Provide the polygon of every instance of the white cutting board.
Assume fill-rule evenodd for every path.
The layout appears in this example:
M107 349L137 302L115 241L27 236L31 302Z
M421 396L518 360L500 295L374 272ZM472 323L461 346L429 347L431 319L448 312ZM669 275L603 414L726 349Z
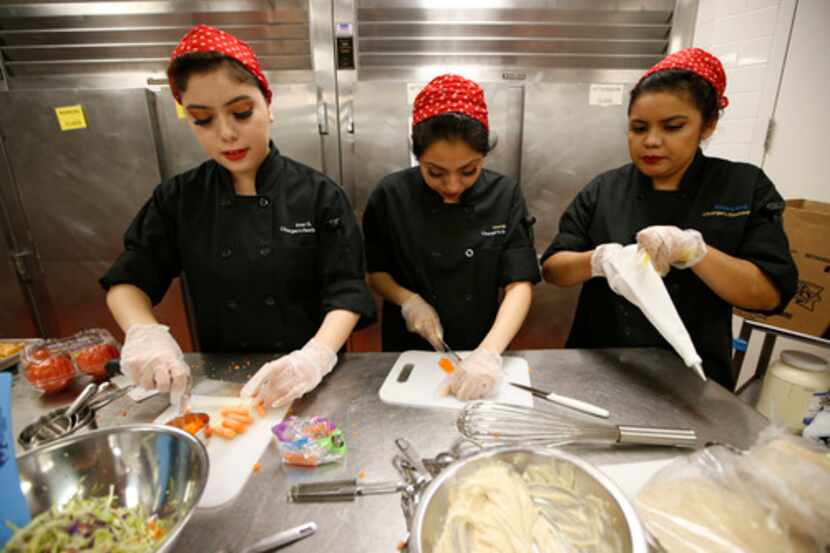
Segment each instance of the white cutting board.
M439 367L438 362L442 357L448 357L445 353L424 351L406 351L401 354L390 371L379 391L380 399L385 403L404 406L431 408L462 409L466 402L457 399L453 396L441 396L440 391L444 382L449 376ZM533 407L533 397L529 392L510 386L508 382L530 385L529 365L523 358L506 355L503 359L503 366L505 373L498 395L487 399L529 407ZM399 376L407 364L412 364L413 368L404 382L398 382ZM459 352L462 358L470 352Z
M288 407L267 410L265 417L260 417L254 408L251 411L254 422L232 440L227 440L215 434L210 438L203 438L208 454L210 466L206 487L198 505L199 508L219 507L233 500L240 492L272 438L271 428L285 417ZM219 397L199 395L192 395L190 403L191 411L209 414L211 426L221 424L222 418L220 414L221 409L232 406L247 405L251 403L238 397ZM171 405L165 412L155 419L155 423L162 424L177 416L177 410Z

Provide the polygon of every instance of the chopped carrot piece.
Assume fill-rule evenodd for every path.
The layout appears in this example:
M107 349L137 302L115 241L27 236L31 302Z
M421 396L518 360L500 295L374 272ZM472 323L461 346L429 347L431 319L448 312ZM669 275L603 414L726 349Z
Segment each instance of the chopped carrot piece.
M445 357L441 357L438 363L440 367L446 374L451 374L456 370L451 360Z
M364 480L366 476L365 470L360 470L358 474L358 479L360 480Z
M234 430L220 426L212 427L213 432L226 439L232 439L236 437L236 433Z
M206 426L204 433L205 437L210 438L213 432L213 430L209 425L207 428Z
M238 433L243 433L247 427L243 423L237 422L229 419L225 419L222 423L223 427L230 429Z
M260 402L256 404L256 410L258 414L260 417L264 417L266 413L265 408L262 402Z
M317 466L318 460L316 456L307 456L301 453L293 452L285 452L282 456L284 462L291 464L305 466Z
M232 420L236 422L239 422L243 424L248 425L253 423L253 418L250 416L231 412L224 416L228 420Z
M262 468L260 463L255 463L253 466L253 472L256 473L260 472L261 468Z
M250 409L240 406L238 407L230 407L222 409L220 413L223 417L229 415L227 414L233 413L250 416Z

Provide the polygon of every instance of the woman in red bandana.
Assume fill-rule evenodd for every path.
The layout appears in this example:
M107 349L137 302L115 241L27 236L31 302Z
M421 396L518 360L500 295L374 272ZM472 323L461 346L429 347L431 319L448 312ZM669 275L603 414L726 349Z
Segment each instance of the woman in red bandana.
M580 348L657 346L669 348L667 344L637 308L612 292L604 278L612 269L609 260L625 245L635 242L648 253L657 270L665 277L666 286L703 360L704 370L709 376L731 390L736 382L731 370L731 307L770 313L779 312L796 293L797 273L781 223L782 199L767 176L756 166L703 156L699 144L714 133L721 110L727 107L725 72L719 60L703 50L692 48L670 55L647 71L632 91L629 105L628 142L632 163L598 176L580 192L561 218L558 234L542 257L544 280L562 286L583 285L567 346Z
M370 285L383 299L382 336L384 351L433 348L443 351L445 342L455 349L474 350L454 371L447 391L464 400L490 396L501 382L502 368L501 356L523 323L531 302L531 285L540 279L532 236L533 219L529 215L517 180L482 168L491 147L487 109L483 91L476 83L456 75L441 75L427 84L414 101L412 119L412 148L419 165L384 177L370 195L363 222Z
M127 335L121 358L122 371L143 387L180 392L190 372L170 331L155 319L151 307L160 301L174 278L184 274L193 301L198 337L202 351L291 353L264 365L242 392L271 406L288 402L314 388L336 363L337 353L361 316L372 317L373 303L364 279L362 242L351 207L341 188L322 174L280 154L270 137L272 91L250 47L226 32L200 24L185 35L174 52L168 70L171 91L186 112L188 124L210 160L159 185L125 233L125 251L101 280L112 313Z

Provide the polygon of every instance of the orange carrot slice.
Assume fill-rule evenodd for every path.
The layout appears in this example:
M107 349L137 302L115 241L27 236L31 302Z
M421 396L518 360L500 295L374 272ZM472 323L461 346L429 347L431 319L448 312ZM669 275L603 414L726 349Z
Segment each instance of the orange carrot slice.
M256 410L258 414L260 417L264 417L266 413L266 412L265 408L262 402L260 402L256 404Z
M219 413L224 417L231 413L235 413L237 414L250 416L250 409L240 406L238 407L230 407L222 409Z
M455 370L455 368L451 360L445 357L440 358L438 363L440 367L444 372L448 374L452 374Z
M205 437L209 438L212 436L213 432L213 431L212 427L208 426L207 428L206 426L204 433Z
M230 419L225 419L222 423L223 427L234 431L237 433L243 433L247 427L243 423L237 422Z
M232 412L225 415L226 420L231 420L237 422L239 422L243 424L248 425L253 423L253 418L250 416Z
M217 427L212 427L212 431L222 437L226 439L232 439L236 437L236 433L234 430L220 426L215 426Z
M262 468L260 463L255 463L253 466L253 472L256 473L260 472L261 468Z

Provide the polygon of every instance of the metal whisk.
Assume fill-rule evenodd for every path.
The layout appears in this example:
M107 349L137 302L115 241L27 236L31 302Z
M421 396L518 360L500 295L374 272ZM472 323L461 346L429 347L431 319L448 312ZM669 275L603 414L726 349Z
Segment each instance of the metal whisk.
M456 426L463 436L483 446L507 444L558 446L574 443L596 442L653 445L696 448L697 440L695 430L623 425L610 425L579 421L534 408L528 408L500 402L478 401L467 405L458 416Z

